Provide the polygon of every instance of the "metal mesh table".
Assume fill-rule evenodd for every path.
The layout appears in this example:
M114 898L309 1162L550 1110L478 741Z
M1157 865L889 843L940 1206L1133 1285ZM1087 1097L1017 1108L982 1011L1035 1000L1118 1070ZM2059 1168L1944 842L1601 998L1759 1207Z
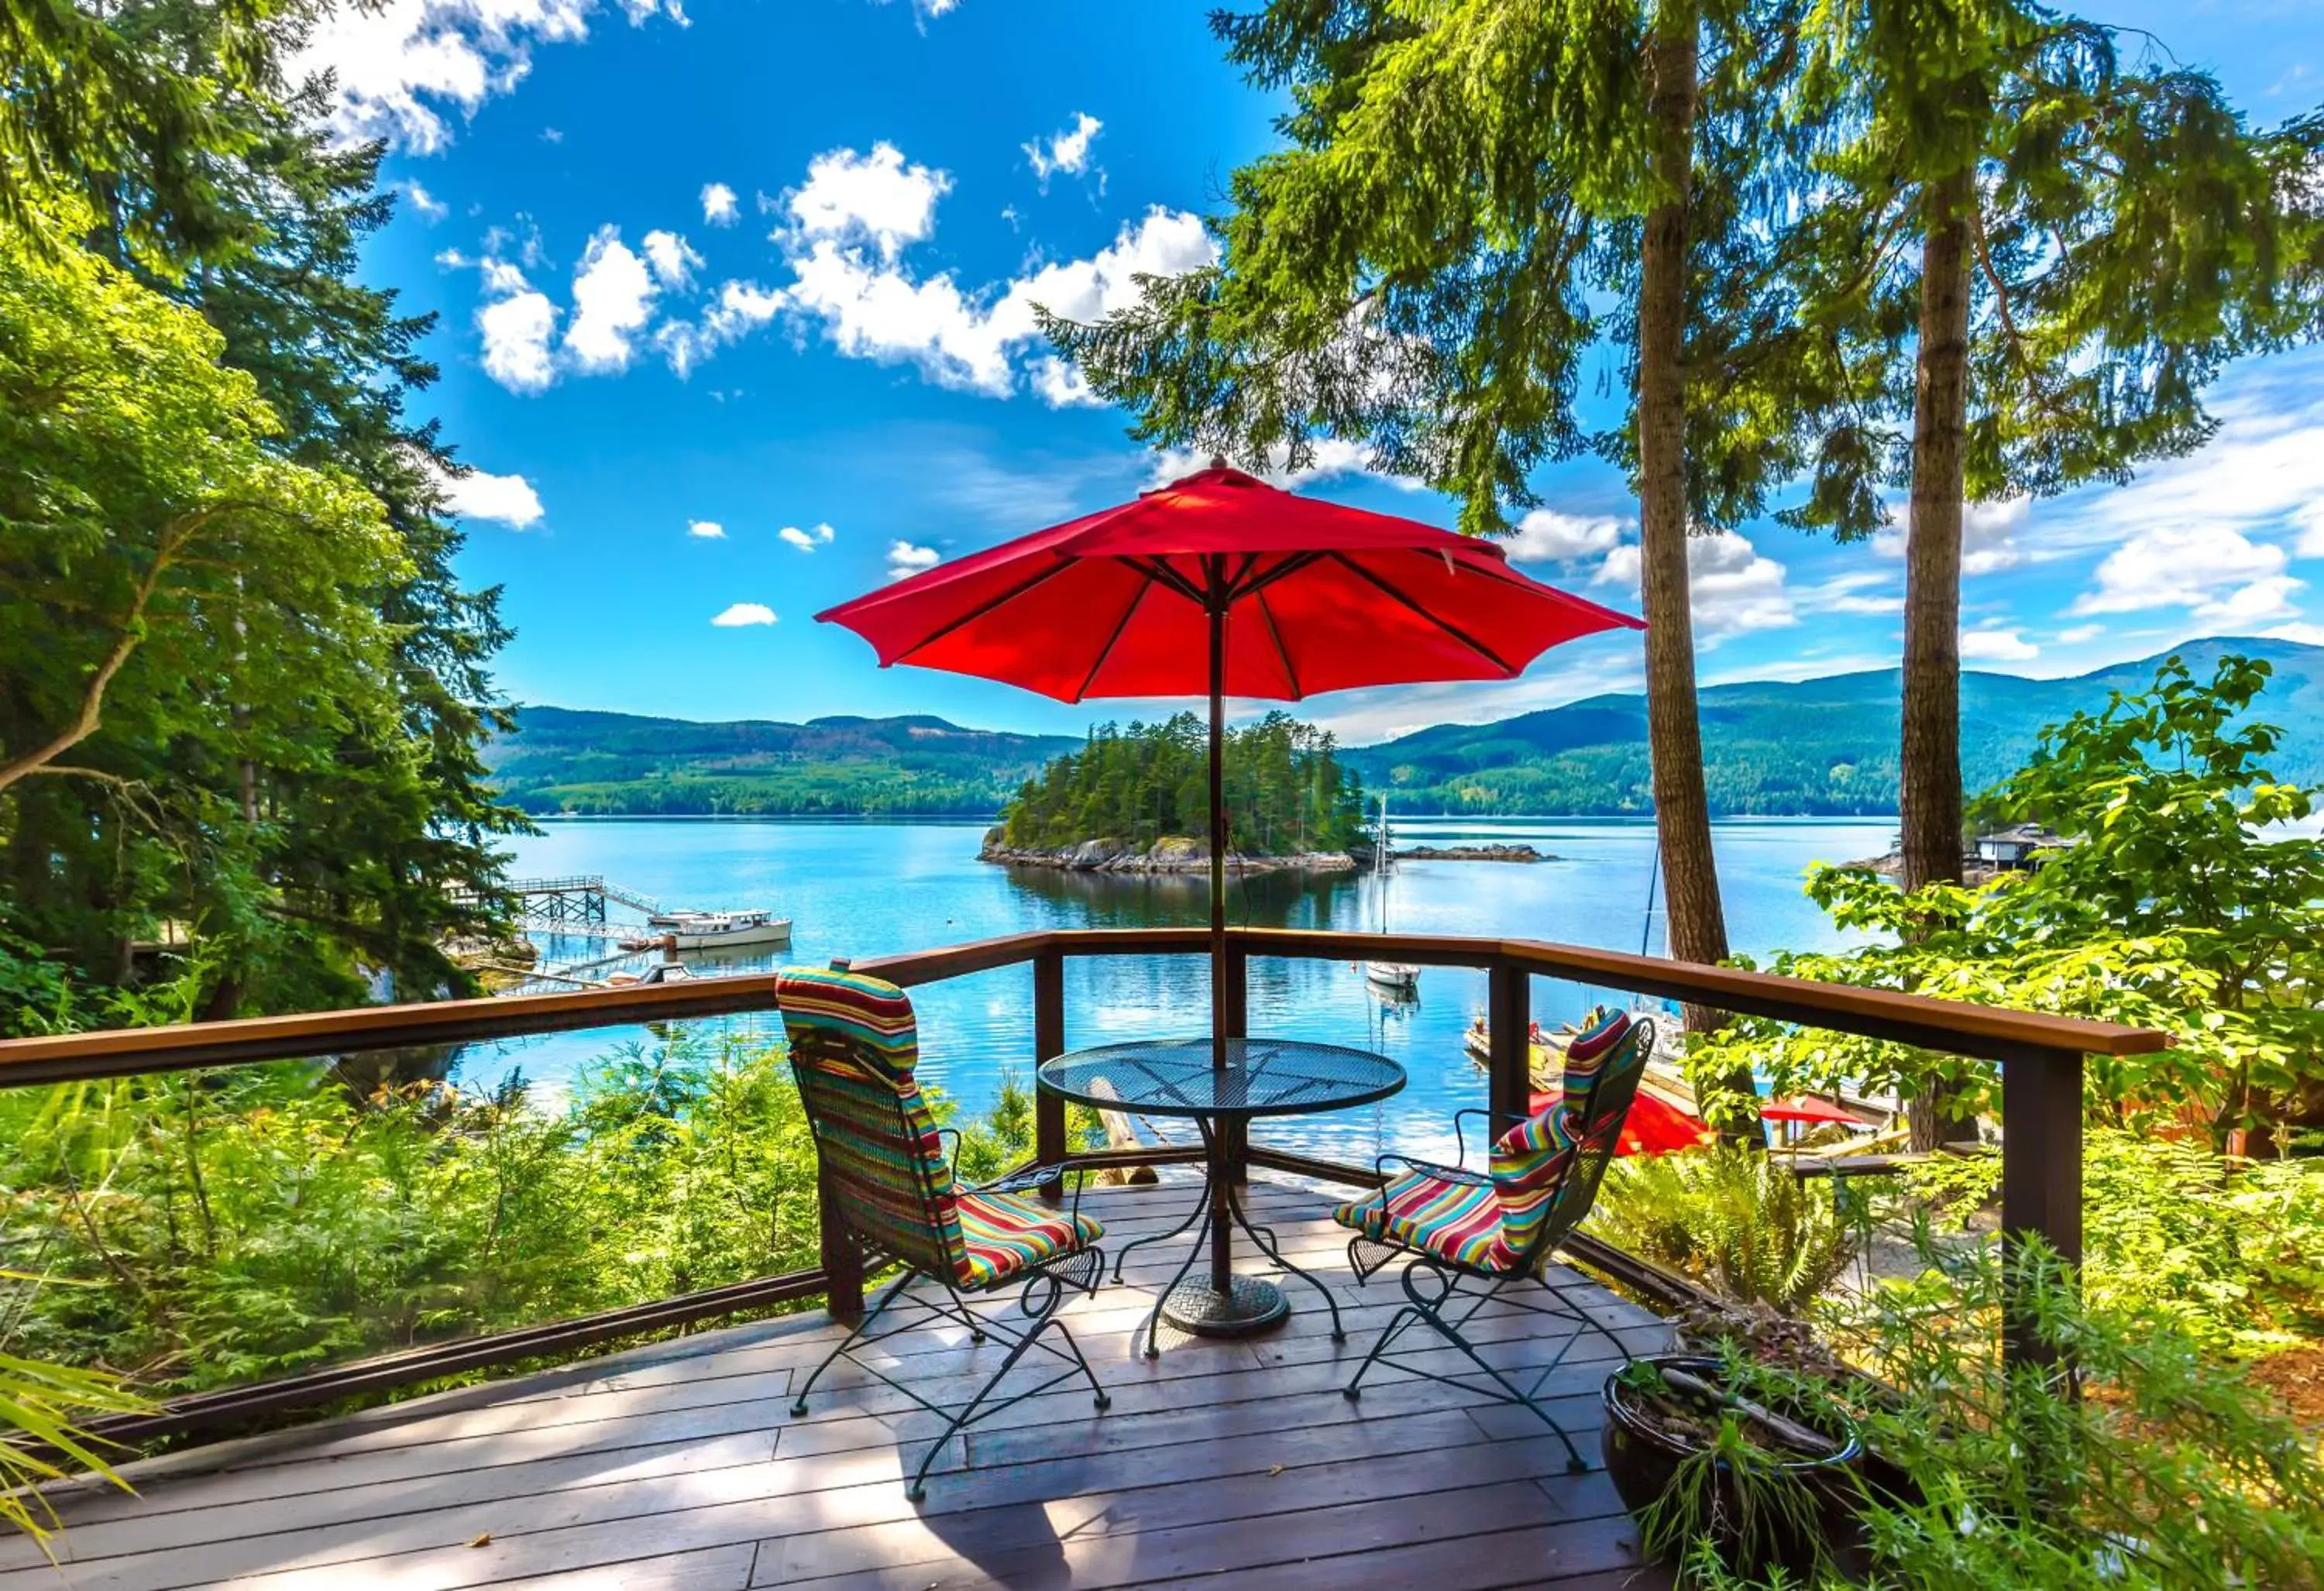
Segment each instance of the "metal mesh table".
M1148 1322L1146 1355L1157 1356L1157 1321L1204 1337L1243 1337L1271 1327L1288 1316L1288 1303L1274 1283L1233 1273L1231 1235L1238 1226L1279 1268L1316 1286L1333 1314L1334 1340L1342 1340L1336 1301L1322 1283L1284 1258L1267 1231L1250 1223L1236 1191L1243 1127L1255 1117L1309 1114L1370 1104L1399 1091L1406 1081L1403 1068L1385 1057L1344 1046L1275 1039L1229 1039L1219 1054L1208 1038L1120 1043L1070 1053L1039 1066L1038 1087L1060 1099L1103 1109L1190 1118L1197 1124L1206 1149L1204 1197L1177 1228L1128 1243L1116 1254L1115 1280L1129 1248L1176 1237L1209 1214L1206 1239L1193 1246L1170 1286L1161 1292ZM1188 1281L1188 1274L1207 1246L1212 1262L1207 1280Z

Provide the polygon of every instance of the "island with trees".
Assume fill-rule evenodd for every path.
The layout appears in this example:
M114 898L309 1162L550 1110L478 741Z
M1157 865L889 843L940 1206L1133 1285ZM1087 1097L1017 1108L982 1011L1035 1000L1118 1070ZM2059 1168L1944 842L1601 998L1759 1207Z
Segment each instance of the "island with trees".
M1060 755L1023 785L984 840L982 859L999 863L1127 872L1199 871L1208 867L1207 730L1198 715L1184 712L1162 722L1095 725L1081 749ZM1341 761L1333 736L1278 711L1226 734L1223 781L1232 854L1241 867L1333 871L1354 870L1361 831L1361 784Z

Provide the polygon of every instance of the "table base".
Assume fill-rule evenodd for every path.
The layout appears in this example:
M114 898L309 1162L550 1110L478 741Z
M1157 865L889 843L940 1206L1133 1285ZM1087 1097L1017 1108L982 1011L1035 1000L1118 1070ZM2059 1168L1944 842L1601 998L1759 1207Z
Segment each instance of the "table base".
M1287 1318L1290 1307L1280 1288L1267 1280L1237 1275L1223 1296L1208 1282L1183 1281L1172 1288L1160 1305L1159 1319L1175 1328L1197 1336L1216 1338L1239 1338L1268 1330Z

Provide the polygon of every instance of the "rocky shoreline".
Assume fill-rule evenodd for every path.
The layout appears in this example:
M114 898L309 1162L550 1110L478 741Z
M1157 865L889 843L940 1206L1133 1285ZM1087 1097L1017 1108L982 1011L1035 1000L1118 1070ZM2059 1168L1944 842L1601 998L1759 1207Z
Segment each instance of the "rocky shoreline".
M1112 837L1093 838L1072 846L1051 848L1011 848L1003 843L1001 831L996 828L986 832L978 860L1001 865L1043 867L1065 870L1147 874L1202 874L1209 869L1208 847L1204 841L1168 836L1144 847ZM1274 855L1229 855L1228 867L1240 873L1287 870L1323 873L1356 871L1360 864L1344 851Z
M1514 863L1536 863L1561 860L1554 854L1542 852L1528 843L1489 843L1479 845L1442 847L1420 846L1394 851L1393 856L1397 860L1475 861Z

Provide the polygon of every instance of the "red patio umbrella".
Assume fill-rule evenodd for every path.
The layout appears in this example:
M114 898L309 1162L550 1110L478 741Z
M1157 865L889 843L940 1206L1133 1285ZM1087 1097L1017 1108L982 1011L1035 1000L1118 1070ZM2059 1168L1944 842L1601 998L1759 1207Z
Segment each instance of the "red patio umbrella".
M1321 692L1378 685L1516 677L1543 650L1571 639L1641 621L1541 584L1510 567L1501 547L1405 519L1288 493L1214 460L1213 466L1120 504L984 550L818 613L857 632L873 646L882 667L905 663L1010 683L1059 699L1209 695L1210 881L1213 991L1223 986L1226 817L1221 785L1224 696L1298 700ZM1213 997L1213 1036L1224 1056L1224 1006Z

